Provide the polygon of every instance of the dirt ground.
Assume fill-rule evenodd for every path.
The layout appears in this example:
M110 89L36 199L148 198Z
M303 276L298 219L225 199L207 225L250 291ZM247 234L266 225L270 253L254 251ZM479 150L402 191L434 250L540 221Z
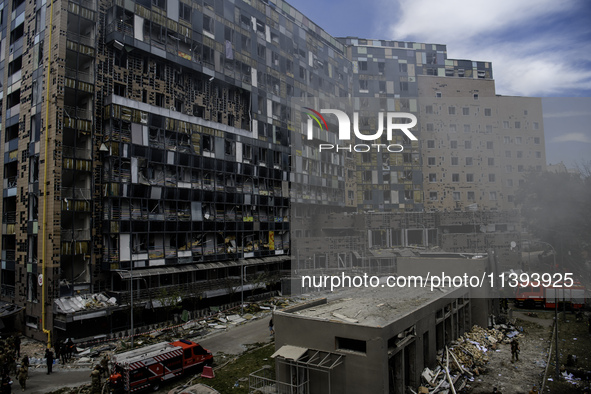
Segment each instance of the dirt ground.
M528 394L534 384L541 393L541 385L544 384L544 394L549 393L563 394L572 393L585 393L585 387L589 387L591 383L583 380L576 385L563 379L557 381L555 375L555 354L553 348L547 375L544 379L553 329L554 317L554 312L541 310L529 312L513 310L513 318L517 327L522 327L524 336L519 341L521 350L518 362L511 363L510 344L503 344L495 351L489 350L489 362L487 366L487 373L477 377L470 384L470 388L467 392L473 394L490 394L495 386L502 394ZM571 370L587 371L591 369L591 338L589 334L587 320L577 322L573 314L567 312L566 317L559 313L559 367L567 364L567 358L570 353L577 356L577 366L566 367L567 372Z
M523 338L519 339L520 347L519 361L512 363L511 358L510 344L501 344L497 350L488 350L489 362L487 366L487 373L474 377L474 381L470 383L471 389L467 392L475 394L493 393L493 388L497 387L500 392L505 394L509 393L513 394L526 393L535 385L539 388L543 378L548 357L548 347L552 333L553 321L553 314L541 311L535 313L537 317L528 316L524 313L513 311L513 318L517 320L515 326L523 328Z

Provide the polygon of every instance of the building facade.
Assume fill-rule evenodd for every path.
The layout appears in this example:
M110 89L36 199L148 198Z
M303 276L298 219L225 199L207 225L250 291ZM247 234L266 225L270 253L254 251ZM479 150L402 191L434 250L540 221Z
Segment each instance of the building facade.
M318 214L350 212L360 210L419 213L425 209L455 207L454 193L440 200L446 186L424 180L432 171L428 157L448 155L425 146L429 118L421 118L425 104L418 98L441 80L456 79L470 85L484 83L494 93L491 63L447 59L446 47L441 45L348 38L336 40L285 1L144 0L130 1L65 0L28 2L0 2L1 147L4 153L0 287L1 299L24 308L14 322L26 335L38 338L93 335L129 328L134 315L137 326L162 320L162 299L181 299L180 307L191 310L235 301L243 280L251 290L276 289L282 272L289 270L295 234L305 256L326 233L314 222ZM419 142L396 138L405 148L404 153L353 155L342 152L321 154L304 135L305 114L293 108L291 98L314 98L320 107L334 98L350 99L361 110L365 99L375 99L382 108L417 114ZM507 148L494 153L497 174L511 164L519 172L518 148ZM518 121L532 129L536 125L515 112L511 101L498 109L514 129ZM413 229L423 229L422 242L439 238L436 228L413 222ZM339 236L339 229L331 229L331 241L342 246L361 242ZM498 190L499 210L509 203L510 192ZM537 131L524 144L538 152ZM509 150L517 161L500 165L505 150ZM497 175L495 183L499 188L513 178ZM401 243L419 243L419 236L414 233ZM543 143L540 139L541 156L533 159L543 164ZM383 242L377 232L371 243ZM431 201L431 191L438 193L437 201ZM459 200L469 203L467 191ZM496 136L493 148L502 149ZM363 126L374 126L370 118Z
M1 65L5 108L3 118L4 178L1 287L2 299L26 307L19 325L27 335L40 338L52 331L55 336L69 335L85 321L88 335L129 327L129 309L118 314L117 307L84 315L62 302L57 310L53 301L108 291L122 308L129 303L131 288L139 305L180 292L183 300L221 297L236 290L228 281L239 282L241 277L269 275L273 284L289 257L290 129L289 97L349 94L349 61L345 57L344 46L285 2L166 1L124 2L105 1L3 2ZM330 189L342 189L338 182L323 187L318 199L326 195L345 201ZM136 325L147 317L136 316Z
M347 45L348 54L353 63L353 96L359 98L355 109L362 109L373 103L382 111L408 112L417 115L422 114L418 99L422 93L421 80L422 76L440 76L444 82L450 78L464 81L468 87L474 82L487 81L490 85L494 86L491 62L448 59L446 45L384 40L375 40L348 37L340 40ZM381 152L369 152L356 156L357 172L357 207L361 210L375 210L388 212L405 211L421 212L427 203L424 199L428 187L422 176L422 155L425 143L424 131L421 126L417 131L418 141L412 141L403 135L398 135L395 142L405 147L403 153ZM372 113L361 127L374 131L377 127L375 113Z
M419 93L423 166L422 170L425 189L425 209L446 211L485 210L511 211L515 209L515 195L518 188L524 181L524 175L530 171L546 171L541 98L496 96L493 80L468 80L461 78L445 78L434 76L418 76Z

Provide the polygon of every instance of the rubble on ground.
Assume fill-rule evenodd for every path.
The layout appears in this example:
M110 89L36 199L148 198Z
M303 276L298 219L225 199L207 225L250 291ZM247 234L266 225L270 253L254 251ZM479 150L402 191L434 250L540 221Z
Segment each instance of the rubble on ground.
M417 389L416 394L449 394L461 392L475 377L487 371L486 365L489 361L487 353L496 350L500 344L508 344L515 338L523 337L521 331L509 324L501 324L489 329L485 329L476 325L469 331L453 342L450 348L446 347L444 351L439 353L437 359L439 366L434 370L425 367L421 375L423 384Z
M289 298L278 296L272 298L259 301L244 303L242 309L238 307L231 310L221 311L217 308L212 308L212 314L208 316L172 326L159 328L145 332L134 337L134 347L141 347L166 341L173 341L179 338L198 339L210 333L221 330L225 330L252 320L259 319L269 315L273 310L285 308L294 302ZM131 349L131 338L125 337L112 340L89 342L78 342L72 361L64 365L56 358L54 362L55 368L91 368L99 362L103 356L122 352ZM21 354L29 356L31 368L45 368L46 364L45 353L46 343L24 338L21 347Z

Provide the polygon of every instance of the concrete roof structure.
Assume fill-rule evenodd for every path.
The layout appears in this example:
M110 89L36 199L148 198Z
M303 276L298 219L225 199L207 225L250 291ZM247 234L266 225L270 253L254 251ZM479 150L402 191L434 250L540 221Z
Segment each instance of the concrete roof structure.
M355 324L372 327L384 327L398 320L402 317L424 306L437 299L446 297L452 293L455 288L438 288L431 292L429 288L418 288L414 287L402 288L378 288L349 289L342 292L343 297L335 300L330 300L326 303L299 310L293 313L304 317Z

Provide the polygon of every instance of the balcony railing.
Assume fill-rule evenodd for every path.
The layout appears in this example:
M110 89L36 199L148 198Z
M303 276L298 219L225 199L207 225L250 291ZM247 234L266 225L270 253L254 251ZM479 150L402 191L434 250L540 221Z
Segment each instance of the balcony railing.
M9 177L5 180L6 184L6 188L12 188L17 186L17 181L18 177L16 176L13 176Z
M90 47L94 47L95 41L92 37L88 36L80 35L80 34L68 31L66 37L67 35L67 39ZM68 68L65 69L68 70Z
M7 285L2 284L0 288L0 292L2 296L9 297L15 297L15 286Z
M86 0L70 0L71 2L75 4L79 4L81 6L91 10L95 10L95 3L94 1Z
M16 212L4 212L3 217L3 222L6 223L16 223L16 216L17 216Z
M66 117L77 118L87 120L92 120L93 112L88 110L85 108L68 106L64 106L64 109ZM84 73L78 73L80 74L78 75L82 74Z
M16 250L2 250L2 258L7 261L15 261L16 254Z
M92 152L90 149L84 148L79 148L67 146L63 146L62 148L63 156L65 157L83 159L88 160L92 159Z
M164 293L165 295L170 290L181 295L181 297L194 296L199 295L206 291L227 287L234 287L239 284L238 282L232 286L228 285L228 280L224 279L202 281L166 286L160 286L147 289L138 289L134 287L134 303L144 301L155 300ZM116 298L119 304L128 304L130 301L130 291L126 290L114 291L108 293ZM137 278L134 282L144 284L144 281ZM129 279L124 280L129 282Z
M64 241L81 241L90 240L91 234L90 230L88 229L80 229L76 230L62 230L61 233L61 240Z
M90 188L67 187L63 187L61 190L61 197L64 198L79 199L83 199L87 200L91 198L92 194L92 192Z

